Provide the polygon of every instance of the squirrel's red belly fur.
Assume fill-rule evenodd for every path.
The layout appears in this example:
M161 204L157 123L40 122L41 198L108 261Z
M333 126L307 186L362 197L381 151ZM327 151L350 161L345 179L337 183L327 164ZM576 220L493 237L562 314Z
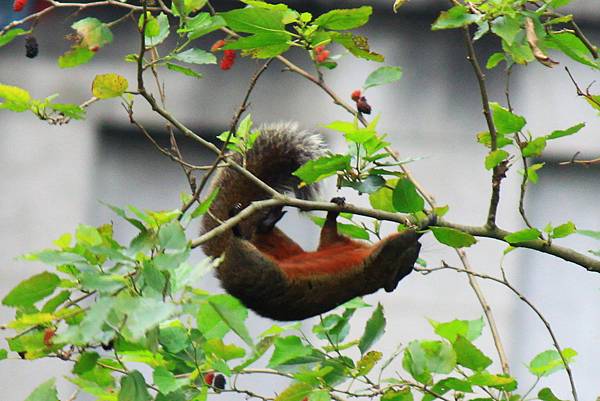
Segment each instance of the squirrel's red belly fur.
M364 261L371 251L370 247L362 247L358 248L353 244L342 244L344 245L335 246L322 250L296 255L280 261L279 265L288 277L295 278L341 273L360 265Z

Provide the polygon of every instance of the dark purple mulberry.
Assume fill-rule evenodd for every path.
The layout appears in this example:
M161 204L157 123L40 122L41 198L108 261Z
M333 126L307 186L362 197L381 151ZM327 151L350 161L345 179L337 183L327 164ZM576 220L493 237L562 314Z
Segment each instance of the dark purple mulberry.
M26 36L25 41L26 57L30 58L34 58L38 55L39 51L39 48L38 43L35 37L33 36Z

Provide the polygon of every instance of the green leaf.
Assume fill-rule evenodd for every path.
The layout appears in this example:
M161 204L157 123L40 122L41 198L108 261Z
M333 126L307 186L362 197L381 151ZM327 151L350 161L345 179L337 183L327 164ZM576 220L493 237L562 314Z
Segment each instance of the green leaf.
M502 375L495 375L485 372L479 372L469 377L468 380L470 384L478 386L485 386L497 388L501 390L510 391L514 391L517 387L517 383L515 379L511 377L507 377Z
M272 356L268 364L269 368L276 368L279 366L288 364L299 358L311 355L312 351L311 348L302 343L301 339L296 336L288 336L275 339L275 348Z
M489 32L490 28L489 22L484 20L485 21L478 21L477 23L478 27L473 36L473 40L476 41L480 39L486 34Z
M460 365L475 371L482 371L492 364L493 361L488 357L467 339L459 334L453 344L453 348L456 353L457 359L457 363Z
M8 355L8 351L5 349L0 349L0 361L6 359L7 359Z
M472 392L472 386L466 381L451 377L443 379L438 382L431 388L431 392L437 395L442 395L446 393L451 390L462 392ZM422 399L422 401L433 401L439 398L427 393ZM469 400L472 401L477 401L475 400Z
M86 246L94 246L101 245L103 241L101 236L97 228L82 224L77 227L76 234L76 238L78 243Z
M283 21L284 12L279 10L270 10L261 8L257 8L247 7L249 8L236 9L218 14L226 21L228 27L237 32L255 33L262 33L285 32Z
M497 103L490 102L490 106L493 116L493 121L496 128L498 134L505 134L517 132L521 130L525 126L526 122L525 118L521 116L514 114Z
M504 237L504 240L511 244L516 244L529 241L537 240L541 237L541 232L535 228L530 228L521 230L508 235Z
M121 378L121 388L118 397L118 401L147 401L152 399L146 387L146 383L142 374L138 371L134 370Z
M582 229L578 229L577 232L579 234L584 235L597 240L600 240L600 231L586 230Z
M508 44L506 41L502 40L502 50L506 53L507 63L511 64L512 62L520 64L526 64L536 59L526 39L524 30L518 33L516 38L512 45Z
M564 369L564 363L558 351L552 350L548 350L537 355L532 359L528 366L529 369L532 374L538 377L542 377L547 376L560 370ZM569 347L562 350L562 354L567 363L571 363L573 359L577 354L577 352Z
M586 102L593 108L596 110L600 111L600 95L590 95L585 97Z
M416 340L409 343L404 352L403 362L403 366L411 375L416 380L423 384L430 384L432 380L432 373L448 374L456 367L456 354L449 343L441 341L436 341Z
M366 90L369 88L386 84L394 82L400 80L402 76L402 69L399 67L385 66L381 67L369 74L363 85L363 89Z
M600 69L600 65L592 56L588 49L578 36L569 32L561 32L559 33L554 33L549 35L545 38L544 43L546 46L560 51L572 59L580 63L596 69Z
M335 174L339 171L343 171L350 168L351 155L334 155L330 156L325 156L315 160L310 160L292 174L298 177L307 184L311 184L318 181Z
M159 29L158 34L151 36L145 35L145 44L147 48L155 47L164 42L169 35L170 31L170 27L167 15L161 12L156 18L153 17L158 24Z
M354 130L345 133L345 137L348 141L356 143L362 144L370 140L377 135L374 130L367 128L358 128Z
M381 401L413 401L414 399L411 391L409 387L405 388L401 390L388 389L381 397Z
M361 194L365 193L370 194L378 190L384 186L386 182L384 178L378 175L369 175L364 179L357 185L350 185L354 188Z
M202 74L199 73L189 68L177 65L177 64L170 63L166 63L167 68L170 70L184 74L184 75L199 79L202 78Z
M13 41L18 36L30 34L32 32L29 30L25 30L20 28L17 28L9 30L3 34L0 35L0 47L2 47Z
M120 75L113 73L106 74L101 74L96 76L92 84L92 92L94 96L100 99L106 99L121 96L128 88L128 83L127 79Z
M186 379L177 379L174 374L163 366L159 366L154 369L153 376L153 381L154 383L162 394L166 395L175 391L182 387L183 385L187 384L188 380Z
M478 318L480 319L472 320L455 320L448 322L441 323L429 320L430 324L433 326L435 333L453 343L459 335L471 341L473 341L481 335L484 324L483 317Z
M161 326L159 332L159 343L171 353L177 353L187 348L190 344L190 337L187 329L178 321L175 321L164 327Z
M186 16L195 11L199 10L205 6L208 0L176 0L172 2L172 10L174 15L179 16Z
M207 355L213 355L225 361L242 358L245 356L245 350L242 348L232 344L224 344L221 339L214 338L206 341L203 347L204 350Z
M313 391L313 387L305 383L299 382L293 383L278 395L273 401L301 401L308 397Z
M500 52L496 52L489 57L486 63L486 68L488 69L492 69L496 67L500 62L505 61L506 61L504 53Z
M331 314L325 317L317 324L313 327L313 331L318 338L329 341L334 344L339 344L345 339L349 332L350 327L349 322L350 317L353 315L355 310L351 309L344 311L343 315Z
M100 358L99 354L95 352L85 352L80 355L78 360L75 364L72 371L74 374L79 375L83 374L95 368L97 362Z
M491 149L491 136L489 132L481 132L477 134L477 141L487 147ZM502 148L508 145L513 143L513 140L504 136L502 133L497 136L497 147Z
M543 167L545 163L537 163L532 165L527 168L527 177L528 181L530 181L534 184L538 182L539 178L537 171Z
M464 27L480 20L480 16L469 13L469 9L465 6L456 5L447 11L443 11L433 24L432 26L432 30L450 29Z
M309 396L307 401L330 401L332 398L330 394L327 390L315 390L317 391L312 391Z
M144 23L146 24L144 34L146 38L150 38L158 36L160 33L160 26L157 19L149 12L146 12L145 19L143 14L141 14L138 20L138 28L140 32L143 28Z
M522 155L525 157L537 157L541 155L546 146L546 137L539 137L535 139L527 143L527 144L522 150Z
M566 136L572 135L576 133L582 129L587 124L583 123L580 123L564 130L556 130L554 131L546 137L548 140L555 139Z
M521 23L522 19L521 14L513 17L506 15L498 17L492 21L491 26L491 31L504 40L508 45L512 45L516 38L518 33L522 30Z
M25 90L21 88L14 86L0 84L0 99L4 99L0 106L1 109L6 109L17 112L21 112L26 111L30 109L30 105L32 100L30 94Z
M187 32L188 38L190 40L194 40L214 31L226 25L225 20L220 16L212 16L208 13L199 13L199 14L187 20L186 26L181 32Z
M28 307L52 294L60 283L60 278L55 274L47 272L44 272L33 276L21 282L8 293L2 301L3 305L15 307Z
M368 6L362 6L362 7L351 9L338 9L332 10L318 17L313 23L323 28L333 30L348 30L357 28L367 23L372 12L372 7Z
M80 106L76 104L62 103L51 103L47 106L55 111L60 113L67 117L77 120L85 119L86 114L86 110Z
M85 345L93 341L99 341L103 333L103 325L114 305L115 299L111 298L99 298L89 309L79 324L70 326L66 331L58 335L56 341L58 343L67 343L75 345Z
M361 227L353 224L348 224L337 222L337 228L339 233L353 238L365 240L369 240L370 238L368 231ZM313 222L323 228L325 222L325 218L314 216L310 216L310 218Z
M386 181L386 186L381 188L374 192L369 195L369 200L372 207L376 209L390 212L394 212L396 211L393 204L393 190L388 187L394 188L397 184L398 180L397 179L394 179Z
M551 233L552 238L563 238L568 236L576 232L577 232L576 226L573 222L569 221L570 222L565 223L553 228L552 232Z
M55 384L55 379L53 378L43 383L36 388L24 401L59 401Z
M172 303L166 303L159 299L151 298L142 298L124 297L117 300L116 309L127 317L123 331L125 335L133 340L137 340L143 337L147 331L156 326L160 323L168 319L175 311L176 306Z
M544 388L539 391L537 397L538 395L539 400L544 401L563 401L554 395L554 394L551 389L546 387L547 388Z
M497 166L501 163L508 158L509 154L507 151L500 149L496 149L498 150L492 151L486 156L484 165L487 170L490 170Z
M217 295L209 298L208 302L215 310L226 324L247 344L251 347L253 346L253 342L248 332L244 322L248 314L247 309L234 297L227 295Z
M252 57L257 58L269 58L274 57L288 50L291 45L291 37L289 33L281 32L276 32L272 33L262 33L251 35L253 36L242 37L235 41L229 43L224 46L223 49L236 49L247 50Z
M91 50L95 48L100 48L113 41L113 36L109 27L101 21L92 17L87 17L74 23L71 27L76 30L81 39L80 46L85 47Z
M177 60L188 63L199 64L216 64L217 59L213 54L202 49L192 48L180 53L175 54L173 57Z
M382 357L384 355L378 351L370 351L365 354L362 357L357 363L357 375L367 375Z
M437 240L441 243L447 245L451 247L456 248L468 247L476 243L478 241L472 235L452 228L444 227L438 227L432 226L430 228L434 235Z
M160 228L158 234L158 238L159 244L162 248L167 249L181 250L186 248L188 244L185 234L182 227L178 221L173 221L168 223Z
M347 32L342 33L332 32L330 35L332 41L338 43L347 49L352 54L357 57L376 62L384 62L384 56L375 52L371 51L368 42L368 40L365 36L357 35Z
M70 68L75 67L82 64L88 63L95 55L95 53L86 47L76 46L62 55L58 59L58 64L60 68Z
M86 272L80 275L80 282L83 289L89 291L97 291L102 294L111 294L127 286L127 279L118 274L100 275L96 272Z
M19 318L9 323L8 326L9 328L20 329L24 329L33 326L49 323L56 319L55 315L48 313L33 313L29 314L24 314L19 316Z
M423 210L425 204L423 198L418 193L414 183L407 178L401 178L398 182L393 191L392 200L395 211L409 213L415 213Z
M382 305L379 302L376 308L366 324L364 332L360 339L359 343L359 347L361 354L365 354L378 339L382 336L385 331L386 321L384 314Z
M355 132L358 128L358 126L356 122L339 121L335 121L331 123L324 126L326 128L344 133L348 133Z
M551 0L549 3L549 5L553 8L559 8L568 5L573 0Z

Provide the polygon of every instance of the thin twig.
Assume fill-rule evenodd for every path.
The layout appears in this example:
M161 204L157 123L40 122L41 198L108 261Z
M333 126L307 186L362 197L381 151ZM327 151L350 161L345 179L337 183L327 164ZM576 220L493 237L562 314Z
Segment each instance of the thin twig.
M489 132L490 132L491 142L490 148L492 152L497 150L497 132L493 120L492 114L489 105L489 97L488 97L484 74L479 63L474 47L473 41L468 26L463 29L468 55L467 57L472 66L478 82L483 112ZM493 228L496 224L496 219L497 211L500 199L500 190L501 182L505 175L506 166L501 163L493 168L492 179L492 192L487 219L487 225Z
M469 274L467 277L470 285L475 293L478 300L483 310L491 332L495 347L497 351L501 366L503 371L506 375L510 375L510 369L507 356L505 351L492 309L486 299L484 294L475 277ZM465 252L461 249L455 249L466 271L472 272L473 271L468 260Z
M600 108L600 101L596 100L594 96L589 91L591 84L588 87L585 92L581 89L568 68L569 67L564 67L567 72L570 78L576 89L577 96L581 96L586 98L589 102L593 103Z

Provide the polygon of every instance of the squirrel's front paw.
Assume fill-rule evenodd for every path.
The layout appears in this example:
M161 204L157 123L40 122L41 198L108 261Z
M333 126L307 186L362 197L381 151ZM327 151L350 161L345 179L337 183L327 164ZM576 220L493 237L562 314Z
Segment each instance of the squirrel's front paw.
M345 204L345 198L343 197L334 197L329 201L339 206L344 206Z

